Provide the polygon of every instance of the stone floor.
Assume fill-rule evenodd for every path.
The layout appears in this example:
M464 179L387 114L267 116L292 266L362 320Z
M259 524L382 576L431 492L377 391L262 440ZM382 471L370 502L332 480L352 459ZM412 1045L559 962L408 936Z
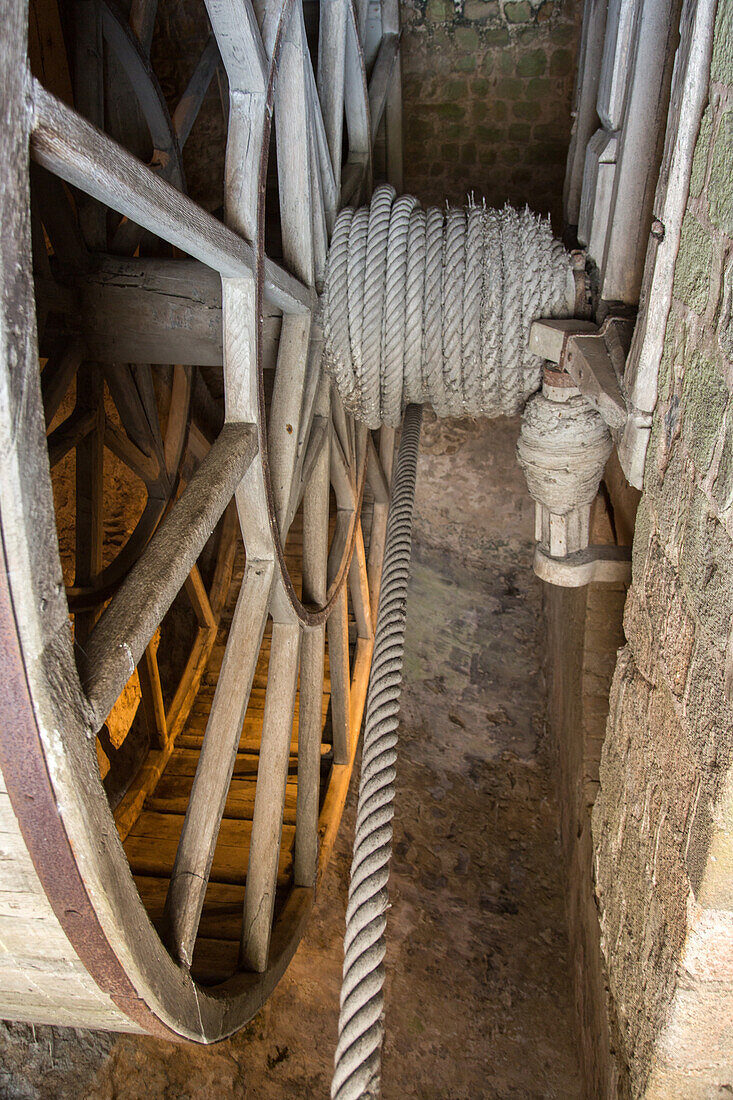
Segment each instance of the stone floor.
M413 574L411 581L387 958L386 1021L383 1091L385 1100L414 1097L424 1100L575 1100L583 1095L575 1056L555 800L543 738L544 691L539 585L531 571L532 507L514 457L518 422L436 422L425 425L418 477ZM261 1014L238 1036L211 1049L177 1047L159 1041L17 1025L0 1025L0 1097L15 1100L199 1100L222 1097L263 1100L327 1097L336 1027L344 909L355 801L352 789L341 834L311 926L285 978Z

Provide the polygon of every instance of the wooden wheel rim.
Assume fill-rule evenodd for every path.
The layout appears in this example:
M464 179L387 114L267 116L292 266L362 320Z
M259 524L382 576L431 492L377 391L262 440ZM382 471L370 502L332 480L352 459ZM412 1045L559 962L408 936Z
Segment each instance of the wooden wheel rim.
M313 887L293 887L283 918L274 929L266 971L239 973L215 989L199 986L164 948L143 907L99 780L90 708L77 674L68 622L68 608L62 584L44 439L35 341L33 287L27 261L30 254L27 169L29 136L39 124L35 108L28 110L28 88L35 89L24 66L26 5L15 4L6 42L10 125L1 140L7 163L18 167L17 188L6 188L0 199L2 217L5 278L4 312L13 307L12 324L3 324L5 362L35 368L0 371L0 432L10 444L0 458L0 508L4 562L0 592L2 656L7 673L8 697L0 727L0 754L13 806L55 916L102 993L139 1027L150 1032L208 1042L229 1035L257 1010L277 982L300 940L313 897ZM328 797L343 801L352 761L340 765L338 789L329 786ZM257 272L260 302L263 296L264 253ZM320 625L329 611L326 603L315 614ZM360 473L358 498L360 504L365 478ZM347 570L343 564L340 592Z

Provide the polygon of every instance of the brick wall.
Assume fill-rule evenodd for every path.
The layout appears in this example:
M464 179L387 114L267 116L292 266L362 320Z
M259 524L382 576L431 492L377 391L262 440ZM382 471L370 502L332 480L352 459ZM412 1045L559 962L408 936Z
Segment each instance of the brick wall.
M561 197L571 121L570 112L577 43L582 6L579 0L406 0L401 4L404 123L405 188L425 202L441 204L446 199L459 204L471 190L495 207L507 201L552 214L559 232L561 228Z
M629 1064L633 1096L697 1098L733 1093L733 791L733 333L731 322L733 279L733 4L720 2L709 101L696 147L692 185L676 268L673 305L668 322L659 391L634 544L633 581L623 620L628 643L621 654L611 692L611 710L600 772L601 787L593 813L596 883L601 919L601 937L624 1057Z

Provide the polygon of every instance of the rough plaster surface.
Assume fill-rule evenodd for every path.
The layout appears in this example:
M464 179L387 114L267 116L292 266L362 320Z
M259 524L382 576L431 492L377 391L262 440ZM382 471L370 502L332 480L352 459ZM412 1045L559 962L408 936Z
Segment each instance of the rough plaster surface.
M733 161L733 7L720 3L709 102L696 148L691 191L682 236L659 382L659 394L634 545L633 584L625 614L626 647L619 662L611 693L611 711L600 771L601 787L593 815L601 936L623 1053L630 1067L632 1095L693 1100L733 1094L733 707L733 363L730 358L730 259L733 237L730 166Z
M564 914L557 806L543 743L544 695L540 585L531 572L533 509L514 456L519 421L457 424L427 420L418 475L414 571L409 594L406 678L396 806L395 845L388 934L384 1100L414 1097L423 1100L578 1100L583 1095L576 1060ZM239 1036L208 1050L134 1038L12 1025L0 1025L0 1096L10 1100L202 1100L217 1096L264 1099L326 1097L335 1039L346 888L354 814L354 791L312 924L290 970L266 1007Z
M536 212L551 213L558 233L561 229L561 197L571 121L571 100L582 3L578 0L401 0L405 164L405 188L427 203L463 203L469 191L492 206L529 204Z

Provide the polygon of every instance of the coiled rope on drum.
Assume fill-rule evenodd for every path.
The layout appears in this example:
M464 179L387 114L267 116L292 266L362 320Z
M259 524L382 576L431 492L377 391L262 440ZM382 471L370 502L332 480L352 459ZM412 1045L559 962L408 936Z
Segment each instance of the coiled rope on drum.
M569 317L575 310L575 282L571 257L553 236L548 221L527 210L492 210L476 204L423 211L412 195L396 197L394 189L386 185L376 188L369 208L345 209L338 215L329 254L324 299L325 368L335 380L345 407L373 430L383 424L396 428L410 402L430 403L438 416L492 416L516 414L541 382L542 360L528 349L530 323L540 317Z

